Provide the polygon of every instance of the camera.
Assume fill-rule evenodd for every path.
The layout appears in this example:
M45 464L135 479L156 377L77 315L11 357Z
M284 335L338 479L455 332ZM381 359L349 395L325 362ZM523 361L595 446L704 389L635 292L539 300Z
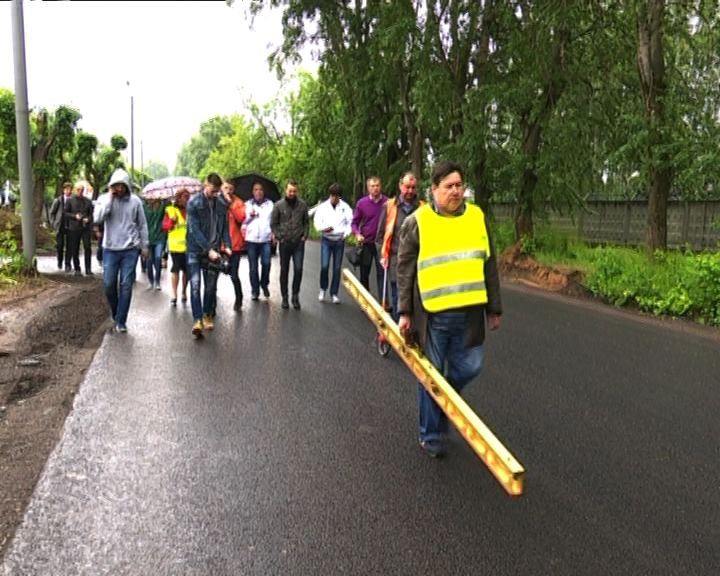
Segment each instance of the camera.
M208 271L212 271L225 274L230 274L230 260L227 255L221 254L219 258L213 261L208 258L206 267Z
M219 258L216 260L210 260L207 255L200 257L199 261L201 268L210 271L219 273L230 274L230 261L229 256L223 253L219 253Z

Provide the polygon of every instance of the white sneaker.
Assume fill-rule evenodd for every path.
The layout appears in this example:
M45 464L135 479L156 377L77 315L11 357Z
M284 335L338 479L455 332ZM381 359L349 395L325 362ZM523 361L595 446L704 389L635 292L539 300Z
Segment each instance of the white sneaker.
M324 290L320 290L318 297L319 302L320 301L324 301L325 299L326 292Z
M340 302L340 300L338 296L337 295L333 295L332 298L332 303L335 304L339 304Z

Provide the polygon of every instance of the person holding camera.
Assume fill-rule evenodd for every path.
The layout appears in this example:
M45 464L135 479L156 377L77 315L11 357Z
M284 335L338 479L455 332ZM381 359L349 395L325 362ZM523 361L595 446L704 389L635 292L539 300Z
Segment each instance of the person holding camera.
M193 320L192 333L195 337L200 337L204 331L213 330L216 302L217 281L220 271L229 272L229 261L231 241L228 233L227 216L227 206L218 196L222 186L222 180L217 173L209 173L205 181L203 191L193 195L187 205L187 225L186 264L190 282L190 296ZM201 272L205 292L201 296Z
M103 249L103 280L106 297L110 306L113 320L117 331L122 333L127 332L126 323L132 296L132 290L138 257L141 252L146 258L148 254L148 230L141 200L131 192L130 176L126 171L120 168L113 173L108 186L109 192L100 196L94 208L93 221L98 224L104 224Z

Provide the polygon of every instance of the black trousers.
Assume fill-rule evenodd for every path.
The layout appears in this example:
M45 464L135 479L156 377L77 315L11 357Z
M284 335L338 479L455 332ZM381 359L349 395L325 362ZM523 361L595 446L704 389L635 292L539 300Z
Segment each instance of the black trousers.
M294 299L299 295L301 284L303 271L304 249L305 244L302 240L297 242L280 242L279 246L280 268L280 285L282 298L287 301L288 295L288 287L290 262L292 259L293 267L292 295Z
M373 262L375 263L377 282L377 290L378 288L377 298L378 302L382 298L382 294L384 278L384 272L380 263L375 243L364 243L360 265L360 283L370 292L369 284L370 272Z
M79 256L80 245L82 242L85 270L86 274L91 271L91 229L86 227L81 229L68 231L68 250L69 254L66 258L69 263L70 256L72 259L74 270L81 271Z
M56 234L56 247L58 268L62 268L64 263L65 268L69 270L71 263L71 252L68 245L68 234L65 227L62 225Z

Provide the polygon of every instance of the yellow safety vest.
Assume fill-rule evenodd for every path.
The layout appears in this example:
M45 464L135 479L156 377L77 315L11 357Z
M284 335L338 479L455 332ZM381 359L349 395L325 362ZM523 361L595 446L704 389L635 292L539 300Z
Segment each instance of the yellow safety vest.
M176 218L176 222L173 228L168 233L168 252L185 253L186 250L187 221L180 209L173 205L166 207L166 214L171 218Z
M484 272L484 265L490 254L490 245L483 212L478 206L467 204L462 216L452 217L439 215L428 205L418 208L415 214L418 225L419 241L419 252L417 264L417 278L419 290L424 310L432 313L469 306L488 303Z

